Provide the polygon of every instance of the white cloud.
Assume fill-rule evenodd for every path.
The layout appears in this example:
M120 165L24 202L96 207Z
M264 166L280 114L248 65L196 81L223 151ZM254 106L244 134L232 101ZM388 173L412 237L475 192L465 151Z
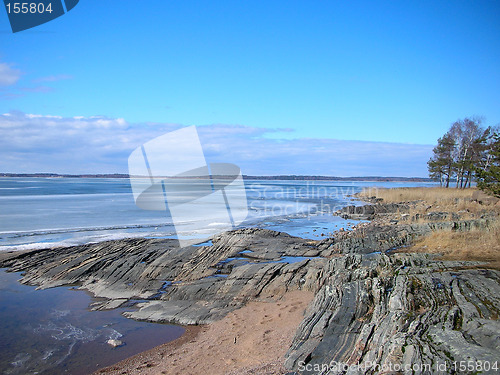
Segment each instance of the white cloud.
M298 139L286 140L266 137L282 129L270 129L217 124L197 127L208 162L231 162L240 166L245 175L274 175L283 174L349 176L426 176L426 163L431 154L432 146L394 143L351 141L331 139ZM127 173L127 160L130 152L149 140L173 130L179 129L183 125L160 123L129 123L123 119L98 116L87 117L77 116L69 118L17 112L0 115L0 172L20 173L25 172L85 173Z
M20 70L11 67L9 64L5 63L0 63L0 86L9 86L14 85L18 81L22 74Z

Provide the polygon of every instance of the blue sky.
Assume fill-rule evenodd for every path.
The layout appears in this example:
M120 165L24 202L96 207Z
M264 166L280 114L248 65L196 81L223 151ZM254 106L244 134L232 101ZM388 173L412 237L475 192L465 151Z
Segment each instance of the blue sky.
M0 118L0 172L126 172L126 155L150 137L180 126L200 125L200 136L210 138L206 158L226 159L246 167L247 174L399 175L424 177L432 146L454 121L465 116L483 115L487 126L500 123L500 3L493 1L428 1L408 2L342 1L181 1L83 0L65 16L30 30L12 35L5 10L0 9L0 113L12 113ZM80 158L68 151L76 148L67 130L90 152Z

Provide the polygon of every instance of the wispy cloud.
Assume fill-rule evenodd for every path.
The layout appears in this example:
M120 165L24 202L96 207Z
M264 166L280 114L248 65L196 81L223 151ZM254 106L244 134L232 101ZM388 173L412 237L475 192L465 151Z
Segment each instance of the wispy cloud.
M37 93L47 93L55 90L54 89L54 88L48 86L42 85L38 85L40 86L30 87L20 87L19 90L24 92Z
M230 162L240 166L245 175L271 175L284 174L354 176L426 176L426 163L431 153L432 145L354 141L331 139L280 139L276 138L283 129L268 129L236 125L215 124L197 127L208 162ZM180 124L156 123L129 123L123 119L100 116L86 117L63 117L12 112L0 116L0 172L106 173L113 172L126 173L128 156L133 150L149 140L182 127Z
M68 80L73 78L73 76L65 74L62 74L58 75L54 75L43 77L38 78L33 80L33 83L54 82L64 80Z
M0 87L3 86L10 86L16 84L20 78L22 74L22 72L18 69L13 68L10 64L4 63L0 63Z
M426 163L430 156L433 145L427 145L358 141L354 140L320 139L309 138L285 140L277 139L270 139L266 137L267 131L263 129L254 129L252 136L247 131L244 137L241 133L228 137L223 126L216 129L211 126L199 128L200 136L207 158L213 161L222 162L226 159L239 165L246 174L268 175L283 174L343 176L426 176Z
M47 76L31 80L34 85L26 84L21 87L20 79L24 73L20 69L16 69L9 63L0 63L0 90L0 98L7 100L22 97L30 93L47 93L55 90L53 87L48 86L48 84L63 80L73 79L72 75L63 74Z

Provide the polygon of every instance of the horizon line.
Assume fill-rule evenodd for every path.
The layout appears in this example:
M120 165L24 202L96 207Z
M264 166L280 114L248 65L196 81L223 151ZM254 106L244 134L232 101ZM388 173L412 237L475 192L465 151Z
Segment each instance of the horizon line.
M415 176L411 177L395 176L350 176L346 177L340 176L318 175L308 175L286 174L282 175L243 175L243 179L263 179L302 180L312 179L319 180L343 180L362 179L366 180L369 179L384 180L391 179L406 180L435 181L429 177L419 177ZM130 178L129 174L121 173L92 173L70 174L52 173L48 172L32 173L19 173L1 172L0 177L45 177L68 178ZM140 178L140 176L131 176L136 178ZM144 176L144 178L149 178L149 176Z

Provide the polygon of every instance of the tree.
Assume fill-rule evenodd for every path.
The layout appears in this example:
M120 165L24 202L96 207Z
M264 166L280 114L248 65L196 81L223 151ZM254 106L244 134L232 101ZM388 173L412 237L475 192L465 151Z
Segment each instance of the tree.
M483 164L478 166L476 171L477 177L477 186L482 190L495 196L500 197L500 135L497 131L488 139L490 140Z
M484 132L481 126L482 119L478 117L474 117L472 118L466 118L463 120L459 120L453 123L449 131L454 139L456 147L454 154L454 161L456 172L456 188L465 188L472 180L474 169L474 160L476 157L477 147L474 147L481 138Z
M428 162L428 168L431 179L432 178L440 181L441 186L449 187L450 180L453 176L453 167L454 163L453 154L455 147L455 141L448 131L444 136L438 139L438 145L433 150L433 154L434 154Z
M433 155L428 164L428 168L430 177L440 181L441 186L449 187L451 179L456 178L456 188L465 188L470 186L473 179L477 164L482 157L484 145L482 141L487 131L481 127L482 120L479 116L455 121L445 135L438 140L438 144L433 150Z

